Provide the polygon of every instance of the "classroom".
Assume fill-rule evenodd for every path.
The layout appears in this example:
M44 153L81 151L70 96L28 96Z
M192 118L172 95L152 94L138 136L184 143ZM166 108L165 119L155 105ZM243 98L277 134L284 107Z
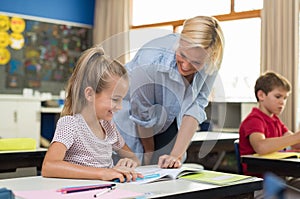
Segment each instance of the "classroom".
M94 0L13 0L1 0L0 5L0 190L0 198L40 198L41 194L51 198L94 198L97 194L103 198L204 198L229 199L281 197L286 198L300 198L299 166L300 148L300 90L299 71L300 0ZM143 182L149 174L140 177L133 168L147 165L178 169L187 166L201 168L200 173L152 182ZM93 136L80 142L93 146L99 143L96 139L105 140L105 149L84 148L84 156L73 159L68 151L81 146L69 143L62 133L67 133L66 126L73 121L61 119L71 117L79 123L73 129L92 132ZM245 122L256 110L265 113L280 125L280 133L269 135L262 131L258 123L253 125ZM108 76L118 77L117 83L98 88L105 72L92 66L97 56L110 63L112 67L125 66L125 71L112 71ZM108 168L118 181L112 181L112 177L90 177L94 168L101 169ZM281 81L273 87L271 80L258 88L258 80L269 72ZM112 92L109 105L104 105L102 92L110 85L115 86ZM93 81L91 74L100 74L95 89L75 81ZM76 169L77 165L93 167L83 176L78 175L85 170L67 174L68 169ZM66 166L55 174L52 169L55 161L61 160L57 167L62 167L69 156L73 166ZM94 111L99 126L86 119L91 109L84 109L86 105ZM104 157L103 166L95 166L97 162L90 162L87 153L96 158ZM69 187L79 188L78 193L64 194L62 190ZM274 193L270 191L270 181L280 184ZM119 183L129 179L142 178L141 182ZM78 71L85 63L87 72L80 76ZM85 92L71 100L76 90ZM118 139L112 144L111 138L116 135ZM273 101L277 100L277 107L272 109ZM166 177L164 173L159 173L159 178ZM87 128L81 129L83 122ZM85 62L86 56L92 57ZM88 186L87 191L80 191ZM275 137L275 141L267 141Z

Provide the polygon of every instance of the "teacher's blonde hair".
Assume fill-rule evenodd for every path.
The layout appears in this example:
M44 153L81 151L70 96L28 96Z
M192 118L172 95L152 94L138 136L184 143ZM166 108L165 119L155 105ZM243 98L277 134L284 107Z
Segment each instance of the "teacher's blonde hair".
M181 38L189 42L191 47L200 47L208 51L209 55L210 54L208 66L206 72L211 74L215 71L219 70L222 62L223 57L224 45L224 37L223 32L217 19L213 17L207 16L197 16L186 20L183 25L183 29L181 33Z

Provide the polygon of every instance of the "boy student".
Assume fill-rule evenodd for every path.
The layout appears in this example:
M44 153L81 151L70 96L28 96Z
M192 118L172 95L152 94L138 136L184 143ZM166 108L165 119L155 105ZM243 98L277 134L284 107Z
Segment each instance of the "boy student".
M258 104L258 108L253 108L251 112L240 125L239 134L239 146L241 155L245 155L257 153L260 154L266 154L278 151L290 146L294 149L300 149L300 132L294 133L289 130L283 123L278 116L284 109L286 102L291 90L291 86L288 80L282 76L273 72L266 72L257 79L255 86L255 94ZM252 175L247 172L247 165L243 163L243 170L244 174Z

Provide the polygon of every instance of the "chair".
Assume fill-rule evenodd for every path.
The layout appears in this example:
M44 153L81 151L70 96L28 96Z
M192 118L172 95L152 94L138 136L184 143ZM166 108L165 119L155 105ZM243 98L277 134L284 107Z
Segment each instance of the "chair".
M212 131L213 127L213 122L209 120L206 120L200 124L199 125L199 131Z
M243 171L241 162L240 158L239 143L239 139L236 139L234 142L234 146L236 159L237 163L238 174L243 174Z

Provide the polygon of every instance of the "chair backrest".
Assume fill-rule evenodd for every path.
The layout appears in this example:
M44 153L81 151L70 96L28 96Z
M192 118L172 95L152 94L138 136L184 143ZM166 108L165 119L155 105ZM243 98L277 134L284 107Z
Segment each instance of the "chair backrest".
M239 174L243 174L243 171L241 162L240 158L239 143L239 139L236 139L234 142L235 156L236 156L237 166L238 172Z

